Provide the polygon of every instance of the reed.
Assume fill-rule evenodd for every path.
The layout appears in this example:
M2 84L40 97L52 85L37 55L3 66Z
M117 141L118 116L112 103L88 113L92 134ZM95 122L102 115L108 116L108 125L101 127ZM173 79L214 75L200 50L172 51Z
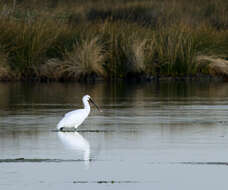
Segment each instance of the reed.
M105 64L104 66L109 79L117 79L119 78L124 79L130 76L134 77L143 73L145 68L144 61L145 57L144 53L148 35L151 31L139 26L134 24L130 24L120 21L114 23L110 22L106 22L100 31L101 38L103 42L105 49L107 53Z
M75 0L62 1L46 0L35 1L22 0L18 1L1 1L0 6L0 65L1 69L0 80L12 79L58 80L86 80L99 77L112 80L132 78L143 76L193 76L200 72L196 57L204 55L228 59L228 2L224 0L204 0L200 3L196 0L189 1L181 0L165 0L161 1L135 0L116 1L108 0L87 1Z
M42 64L46 57L46 54L48 50L52 45L58 35L58 27L57 25L44 20L39 20L37 21L24 21L22 22L12 21L8 23L6 22L0 26L0 30L4 32L6 27L8 29L1 37L0 41L5 47L8 52L8 57L9 63L12 69L23 76L27 76L27 74L31 75L35 74L37 67ZM8 41L5 40L8 39Z
M173 25L175 26L167 27L163 28L157 31L154 37L154 50L151 52L155 55L151 56L156 60L150 62L156 62L160 73L165 75L172 76L187 76L195 74L196 70L195 57L197 52L196 51L191 34L191 30L189 30L187 26L183 25Z

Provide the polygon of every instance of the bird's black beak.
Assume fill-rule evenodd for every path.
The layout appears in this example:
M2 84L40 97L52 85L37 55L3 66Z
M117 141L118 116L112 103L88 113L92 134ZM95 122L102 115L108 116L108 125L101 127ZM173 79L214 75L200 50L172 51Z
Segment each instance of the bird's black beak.
M102 111L94 101L90 98L89 100L93 105L94 103L94 105L97 109L99 112L103 112Z

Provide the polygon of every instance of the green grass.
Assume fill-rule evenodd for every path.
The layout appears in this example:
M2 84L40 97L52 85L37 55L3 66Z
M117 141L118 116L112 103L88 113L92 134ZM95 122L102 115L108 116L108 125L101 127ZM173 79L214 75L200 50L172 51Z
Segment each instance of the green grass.
M178 77L195 76L203 70L207 74L207 68L201 68L197 62L197 57L202 55L218 57L228 60L228 2L224 0L213 0L200 2L196 0L189 1L185 0L164 0L160 1L150 0L118 0L114 1L110 0L89 0L85 1L77 0L60 1L46 0L34 1L23 0L19 1L1 1L0 8L0 80L87 80L101 77L107 80L126 79L144 76L165 76Z

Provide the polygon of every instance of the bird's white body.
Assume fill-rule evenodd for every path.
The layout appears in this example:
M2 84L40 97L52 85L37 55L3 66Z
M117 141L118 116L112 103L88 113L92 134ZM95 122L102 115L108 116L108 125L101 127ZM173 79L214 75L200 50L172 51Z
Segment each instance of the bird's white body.
M82 100L84 105L84 109L80 109L69 112L65 114L65 115L60 121L57 125L57 129L60 130L62 128L76 128L81 125L88 116L90 112L90 106L88 100L89 102L90 97L91 96L87 95L82 98Z

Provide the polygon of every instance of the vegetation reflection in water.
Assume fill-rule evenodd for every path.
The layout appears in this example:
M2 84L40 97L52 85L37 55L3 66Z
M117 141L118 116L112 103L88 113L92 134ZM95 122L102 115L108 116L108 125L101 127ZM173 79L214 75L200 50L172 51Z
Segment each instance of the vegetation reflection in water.
M216 83L202 82L198 82L183 82L139 83L104 83L89 84L67 83L51 83L47 84L37 83L38 84L30 83L0 83L0 102L1 108L16 111L18 109L31 108L43 108L47 107L54 108L63 107L63 108L76 106L77 107L81 106L81 97L86 93L90 94L96 100L99 105L115 104L117 101L121 103L125 100L129 102L129 106L133 106L144 98L167 98L190 98L194 97L205 98L226 98L227 87L228 88L226 83Z

